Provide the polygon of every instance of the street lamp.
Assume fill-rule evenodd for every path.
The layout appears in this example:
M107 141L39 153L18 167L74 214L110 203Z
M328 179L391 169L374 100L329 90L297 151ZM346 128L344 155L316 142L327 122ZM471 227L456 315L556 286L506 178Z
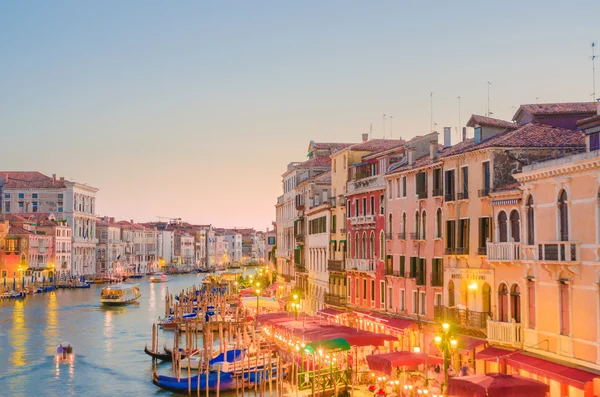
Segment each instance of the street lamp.
M456 347L457 343L450 329L450 324L446 323L442 323L442 332L434 337L434 340L436 344L441 351L443 356L444 373L444 377L446 388L448 383L448 372L449 362L453 352Z

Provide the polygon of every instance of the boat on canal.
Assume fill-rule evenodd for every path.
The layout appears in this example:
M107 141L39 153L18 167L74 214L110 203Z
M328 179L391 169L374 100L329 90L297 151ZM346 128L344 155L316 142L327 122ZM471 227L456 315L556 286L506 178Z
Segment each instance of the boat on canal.
M198 375L191 376L189 379L183 376L179 378L170 376L158 375L155 370L153 373L153 383L157 386L163 389L178 393L188 393L189 389L191 392L204 391L208 388L209 391L216 391L218 386L220 391L231 391L236 389L236 378L231 373L223 372L209 372L208 379L205 373ZM276 378L276 369L273 369L271 373L266 372L254 372L244 373L242 381L239 382L240 387L249 386L255 383L259 383L266 380Z
M162 273L156 273L149 278L149 279L151 283L162 283L168 281L166 274Z
M63 341L57 346L56 359L57 362L72 362L74 359L73 347L72 346L69 342L65 342Z
M122 283L109 286L102 289L100 300L102 304L107 305L122 305L134 302L141 297L140 289L139 288L139 284L127 283Z

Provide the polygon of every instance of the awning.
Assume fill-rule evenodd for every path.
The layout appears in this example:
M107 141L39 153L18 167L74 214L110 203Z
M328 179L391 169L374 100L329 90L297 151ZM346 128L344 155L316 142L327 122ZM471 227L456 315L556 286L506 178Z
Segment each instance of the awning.
M424 353L415 353L407 351L401 351L403 352L398 352L382 354L370 355L366 357L369 369L391 375L393 367L407 367L408 370L415 370L419 365L427 363L429 365L436 364L440 364L443 362L441 358L437 357L428 356Z
M361 335L345 336L344 339L352 346L356 346L360 347L367 346L384 346L386 341L393 341L397 340L396 338L388 335L382 334L372 334L367 336Z
M279 283L275 283L273 284L266 289L270 291L274 291L279 287Z
M510 356L505 359L506 363L514 368L523 370L555 380L561 383L569 385L580 389L584 389L586 383L591 382L596 378L600 378L600 375L576 368L535 357L518 352Z
M457 342L457 349L465 352L469 352L474 349L488 342L484 339L480 339L466 336L460 336L456 338Z
M407 328L413 324L412 320L396 318L391 318L385 325L385 327L390 328L396 331L401 332L402 332Z
M450 378L448 382L448 394L453 396L462 397L545 397L549 389L549 385L539 381L516 375L511 375L494 373L476 375Z
M350 350L351 346L344 338L336 338L322 341L309 343L305 348L305 351L312 354L321 350L324 352L330 352L343 351Z
M325 317L335 317L341 314L344 314L344 312L331 308L324 308L326 309L319 310L317 313L318 316Z
M263 308L274 309L281 309L282 304L276 298L262 297L262 296L257 299L256 297L242 297L244 306L251 308L256 308L258 304L258 306Z
M476 353L476 359L479 360L486 360L484 361L491 360L502 359L508 357L512 354L516 352L515 350L508 350L500 348L494 347L488 347L481 351Z

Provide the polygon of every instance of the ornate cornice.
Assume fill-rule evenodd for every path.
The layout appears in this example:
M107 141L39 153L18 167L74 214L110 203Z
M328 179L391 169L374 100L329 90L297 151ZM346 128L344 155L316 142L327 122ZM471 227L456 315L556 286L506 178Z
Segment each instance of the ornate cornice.
M534 170L512 175L520 182L528 182L561 176L585 172L592 170L600 169L600 157L594 157L596 158L586 160L579 162L575 162L552 165L538 170Z

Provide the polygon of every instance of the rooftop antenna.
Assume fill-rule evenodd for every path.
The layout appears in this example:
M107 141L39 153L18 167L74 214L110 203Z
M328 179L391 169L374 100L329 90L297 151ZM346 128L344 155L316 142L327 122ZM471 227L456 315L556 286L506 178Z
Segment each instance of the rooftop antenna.
M433 132L433 97L434 93L432 91L430 94L430 132Z
M592 54L591 58L592 62L593 80L593 88L592 99L594 100L598 99L596 97L596 93L595 74L595 42L592 42L591 44L592 50Z
M459 129L461 126L461 97L459 96L457 97L458 103L458 123Z
M488 84L487 89L487 114L488 118L491 114L490 109L490 90L491 82L489 81L486 83Z
M385 140L385 121L386 115L384 112L383 117L383 137Z
M390 116L390 139L393 139L393 116Z

